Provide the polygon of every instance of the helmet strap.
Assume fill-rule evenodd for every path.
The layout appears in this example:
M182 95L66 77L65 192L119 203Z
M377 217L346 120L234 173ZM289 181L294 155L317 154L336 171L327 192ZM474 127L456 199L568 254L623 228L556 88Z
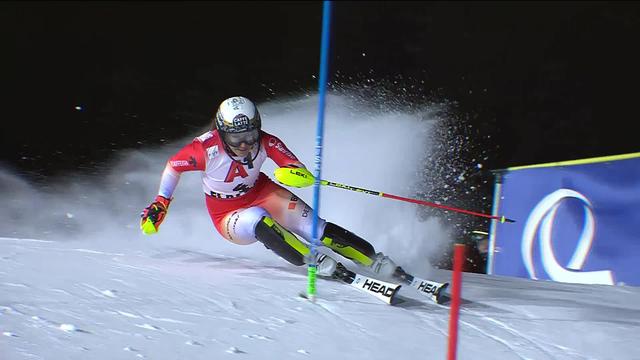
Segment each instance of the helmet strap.
M248 168L251 169L254 167L253 164L253 158L252 160L251 152L249 152L245 158L244 160L248 163L247 164Z
M245 158L241 161L236 160L233 156L238 156L237 155L229 145L222 138L222 142L224 146L225 151L230 158L234 161L241 163L243 165L247 165L250 170L254 167L253 162L257 157L260 151L261 146L261 142L259 141L256 143L258 147L257 148L255 156L252 157L252 151L249 151L249 152ZM232 153L233 155L232 157L231 155Z

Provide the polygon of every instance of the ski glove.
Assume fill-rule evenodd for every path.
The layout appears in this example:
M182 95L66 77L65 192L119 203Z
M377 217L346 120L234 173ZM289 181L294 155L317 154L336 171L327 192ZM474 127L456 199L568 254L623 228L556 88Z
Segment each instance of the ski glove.
M171 199L168 199L158 194L153 202L146 208L145 208L141 214L141 221L140 226L143 233L147 235L153 234L157 232L166 215Z

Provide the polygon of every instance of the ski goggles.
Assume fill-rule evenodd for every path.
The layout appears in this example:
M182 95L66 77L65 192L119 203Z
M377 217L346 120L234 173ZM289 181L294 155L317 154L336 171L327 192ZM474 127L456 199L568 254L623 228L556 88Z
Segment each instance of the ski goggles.
M226 144L233 147L239 147L243 143L248 144L246 145L250 146L254 145L258 140L260 135L258 129L250 131L239 133L223 133L223 138Z

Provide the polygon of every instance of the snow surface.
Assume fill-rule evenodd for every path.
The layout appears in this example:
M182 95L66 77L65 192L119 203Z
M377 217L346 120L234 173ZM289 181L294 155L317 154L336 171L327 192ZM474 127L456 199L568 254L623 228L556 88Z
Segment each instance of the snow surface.
M36 187L6 170L0 174L0 198L4 199L0 228L0 359L338 359L446 359L449 309L425 300L407 287L399 291L405 302L393 307L337 281L318 280L319 299L314 304L296 295L306 288L306 268L289 265L259 244L240 246L227 243L216 233L205 210L198 176L183 176L167 219L156 236L143 236L138 229L138 214L154 195L166 158L190 139L157 149L125 153L107 172L94 176L71 175L59 182ZM458 359L640 359L640 287L565 284L474 274L464 274ZM434 143L429 134L437 120L429 109L413 109L400 112L370 108L355 99L344 96L330 98L322 178L406 196L429 183L422 182L415 165ZM414 205L333 189L323 189L321 215L360 234L413 273L438 281L449 281L450 272L432 269L426 260L442 241L448 241L446 226L433 219L419 221ZM261 104L266 130L275 133L312 168L316 98ZM311 203L311 189L294 190Z

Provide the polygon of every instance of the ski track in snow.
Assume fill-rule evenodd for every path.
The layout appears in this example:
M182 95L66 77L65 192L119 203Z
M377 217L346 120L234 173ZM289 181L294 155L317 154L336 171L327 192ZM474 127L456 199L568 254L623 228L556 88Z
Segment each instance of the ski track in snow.
M424 300L410 289L400 289L406 302L393 307L336 281L318 280L319 297L314 304L296 295L306 286L306 278L299 269L288 265L261 267L260 262L239 258L197 255L194 251L153 250L124 253L66 243L0 238L0 253L10 254L11 261L0 262L0 348L3 360L32 359L207 359L237 356L248 359L349 358L384 359L390 358L446 358L449 309ZM598 296L600 287L591 293L585 287L465 274L458 349L459 359L640 359L640 352L619 336L640 331L640 322L617 312L624 308L631 314L639 314L640 291L632 288L621 289L619 298L604 305L586 295L576 308L566 297L578 292ZM609 341L618 344L620 352L607 351L601 344L611 331ZM600 307L600 315L581 308L591 303ZM440 272L436 280L445 280L449 272Z
M463 309L462 312L473 315L481 321L488 322L491 326L482 326L467 320L460 320L461 326L466 326L499 343L508 349L512 351L522 359L528 360L537 359L554 359L557 357L548 351L535 340L515 329L505 323L494 318L477 312ZM517 350L520 348L524 350Z

